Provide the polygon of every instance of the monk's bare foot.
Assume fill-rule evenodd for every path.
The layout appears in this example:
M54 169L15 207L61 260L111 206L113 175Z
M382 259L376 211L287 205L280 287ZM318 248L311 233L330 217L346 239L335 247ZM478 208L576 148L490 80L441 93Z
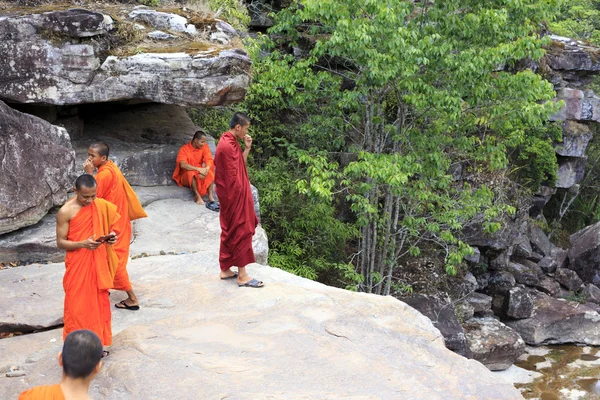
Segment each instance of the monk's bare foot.
M205 204L202 198L198 196L194 196L195 198L195 200L196 204L200 205L204 205Z
M228 270L222 271L220 273L220 277L222 280L227 279L237 278L238 274L230 269L226 269Z

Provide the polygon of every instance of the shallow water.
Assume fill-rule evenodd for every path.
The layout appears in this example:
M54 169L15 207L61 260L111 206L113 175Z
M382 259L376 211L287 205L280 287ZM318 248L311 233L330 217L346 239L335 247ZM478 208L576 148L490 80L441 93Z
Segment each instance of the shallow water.
M532 371L536 371L544 375L529 384L520 384L514 385L520 389L525 399L558 400L573 400L578 399L585 400L596 399L600 400L600 348L592 347L581 347L573 345L547 346L546 349L550 351L544 355L539 355L541 348L528 348L531 354L523 356L514 365Z

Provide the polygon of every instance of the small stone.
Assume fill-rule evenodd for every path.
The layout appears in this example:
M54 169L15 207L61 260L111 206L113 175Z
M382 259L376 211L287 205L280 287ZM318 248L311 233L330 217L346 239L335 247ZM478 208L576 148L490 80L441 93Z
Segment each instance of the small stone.
M10 378L26 376L26 372L24 371L18 370L16 371L11 371L7 373L6 374L5 376Z

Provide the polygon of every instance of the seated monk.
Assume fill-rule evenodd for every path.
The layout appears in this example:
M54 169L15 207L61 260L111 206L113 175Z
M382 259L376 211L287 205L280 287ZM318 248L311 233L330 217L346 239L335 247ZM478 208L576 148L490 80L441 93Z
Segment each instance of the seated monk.
M56 227L57 247L66 250L65 265L66 269L62 284L65 292L63 339L72 331L83 329L92 330L106 347L112 344L111 315L108 290L113 287L114 279L118 264L118 257L112 245L117 243L119 230L116 224L120 216L115 205L105 200L96 198L97 187L95 179L91 175L83 174L75 182L75 196L67 201L58 212L56 217L57 223Z
M207 207L212 210L217 211L219 207L215 200L214 187L213 183L214 179L214 164L212 155L208 145L205 132L199 130L195 134L191 142L184 145L179 150L176 161L176 166L172 178L179 186L185 186L190 187L193 192L196 203L202 205L204 204L202 197L208 193L208 202Z
M70 333L65 339L62 351L58 356L58 364L62 366L63 372L60 384L48 386L38 386L23 392L17 400L69 400L90 399L88 393L91 382L98 373L102 363L103 351L102 343L96 334L88 330L78 330Z

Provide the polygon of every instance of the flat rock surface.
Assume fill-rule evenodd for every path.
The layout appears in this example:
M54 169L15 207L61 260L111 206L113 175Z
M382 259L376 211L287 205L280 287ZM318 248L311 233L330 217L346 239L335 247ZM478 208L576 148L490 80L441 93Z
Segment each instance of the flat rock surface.
M254 264L249 267L251 274L267 282L263 289L238 288L234 281L221 281L218 277L218 263L211 248L192 254L148 257L132 260L129 268L134 287L141 301L141 311L113 310L114 343L99 375L94 381L90 392L93 399L266 399L335 399L339 398L368 399L521 399L518 391L492 374L481 363L466 359L446 349L441 336L428 319L405 304L393 298L351 292L322 285L270 267ZM0 367L4 371L13 366L27 374L17 378L0 377L0 398L12 399L29 386L59 382L61 372L55 362L61 339L59 329L51 331L0 340ZM0 291L10 280L6 276L36 272L36 287L29 287L30 291L50 293L54 299L40 298L39 305L48 304L48 314L61 315L63 264L52 264L41 267L32 266L0 271ZM125 295L114 291L110 300L115 303Z

